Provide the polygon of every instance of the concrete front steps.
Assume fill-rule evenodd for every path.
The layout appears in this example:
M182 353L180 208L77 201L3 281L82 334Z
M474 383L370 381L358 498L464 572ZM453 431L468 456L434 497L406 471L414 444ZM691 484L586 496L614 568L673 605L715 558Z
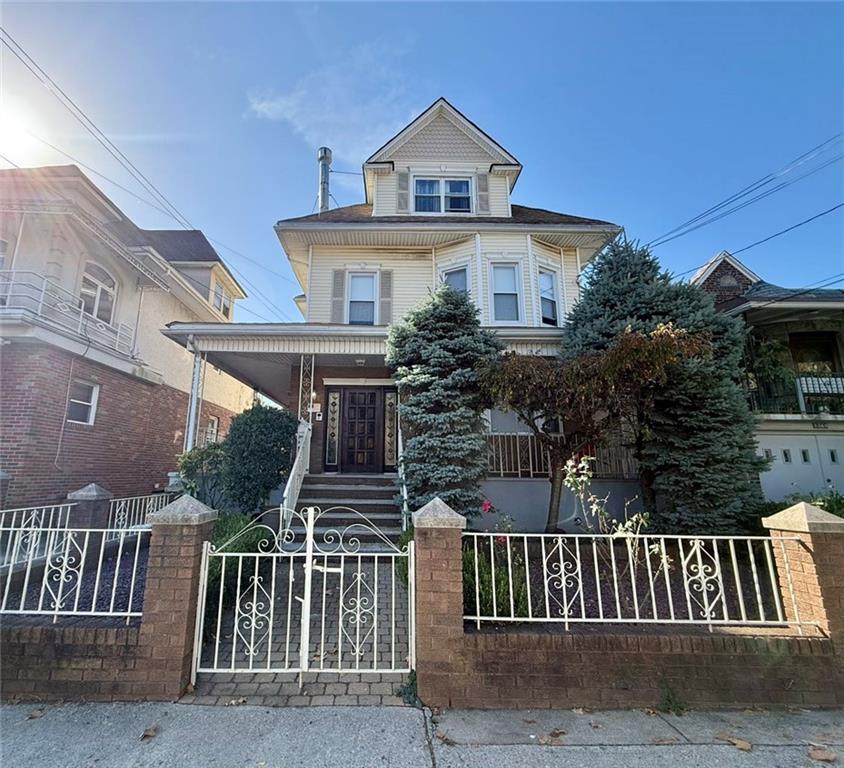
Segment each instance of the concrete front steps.
M349 474L335 475L306 475L301 489L296 509L301 512L308 507L318 507L322 512L315 525L315 533L318 544L328 532L344 532L348 526L354 526L343 536L356 538L368 549L385 542L378 534L369 530L362 515L390 541L396 543L401 533L401 512L394 500L397 490L395 475ZM294 524L294 532L299 532Z

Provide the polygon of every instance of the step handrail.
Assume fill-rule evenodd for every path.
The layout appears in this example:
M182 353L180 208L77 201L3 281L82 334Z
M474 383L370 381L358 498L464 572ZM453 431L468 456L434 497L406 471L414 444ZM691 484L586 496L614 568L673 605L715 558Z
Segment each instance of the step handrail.
M311 423L300 419L296 437L296 453L283 494L279 519L281 530L287 529L290 524L290 517L296 506L304 479L309 470L310 448L312 429Z

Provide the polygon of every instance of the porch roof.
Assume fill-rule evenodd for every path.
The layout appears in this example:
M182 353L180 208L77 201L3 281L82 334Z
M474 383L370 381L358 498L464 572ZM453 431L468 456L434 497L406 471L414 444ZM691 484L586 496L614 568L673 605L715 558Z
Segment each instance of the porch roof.
M299 364L301 355L314 355L316 365L336 367L381 366L386 352L387 326L354 326L329 324L281 323L194 323L174 322L162 330L163 334L189 350L202 352L211 364L276 400L284 401L289 391L291 370ZM555 354L560 344L562 334L561 329L546 327L503 327L494 329L511 350L524 354Z

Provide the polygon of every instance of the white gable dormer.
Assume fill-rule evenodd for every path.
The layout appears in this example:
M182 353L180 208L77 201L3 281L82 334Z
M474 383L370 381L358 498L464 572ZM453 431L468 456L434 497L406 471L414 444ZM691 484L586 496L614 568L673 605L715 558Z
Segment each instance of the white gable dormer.
M446 101L442 97L372 155L364 165L367 202L373 205L373 217L395 215L468 217L477 216L510 217L510 193L521 170L518 160Z

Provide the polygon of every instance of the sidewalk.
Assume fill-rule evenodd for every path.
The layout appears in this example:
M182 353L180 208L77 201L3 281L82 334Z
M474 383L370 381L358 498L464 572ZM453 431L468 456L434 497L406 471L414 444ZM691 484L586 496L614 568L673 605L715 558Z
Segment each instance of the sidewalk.
M389 766L415 768L581 766L639 766L676 768L678 764L754 768L830 765L808 757L812 745L822 745L844 760L844 711L748 712L695 712L679 717L637 711L621 712L546 711L492 712L451 711L435 716L407 707L338 707L270 708L245 705L229 707L150 703L130 704L45 705L39 718L27 719L41 705L7 705L0 708L0 765L34 765L40 768L142 768L173 765L182 768L318 768L328 765L362 768ZM141 741L140 735L150 726L157 726L157 734Z

